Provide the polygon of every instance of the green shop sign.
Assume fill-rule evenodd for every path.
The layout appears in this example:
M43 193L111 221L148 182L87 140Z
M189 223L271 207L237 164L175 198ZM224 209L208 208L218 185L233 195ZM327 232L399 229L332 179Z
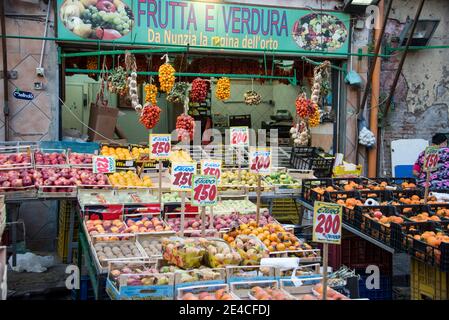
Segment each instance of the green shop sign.
M153 0L58 0L58 38L70 40L88 39L161 45L223 48L229 50L235 49L253 51L301 52L305 51L315 54L320 52L339 53L348 53L350 15L337 12L318 12L305 9L294 9L260 6L254 6L187 1Z

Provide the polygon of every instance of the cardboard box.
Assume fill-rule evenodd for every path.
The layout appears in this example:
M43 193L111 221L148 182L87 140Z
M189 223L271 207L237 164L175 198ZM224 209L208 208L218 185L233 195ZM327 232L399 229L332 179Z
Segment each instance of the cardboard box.
M104 137L111 139L114 137L114 132L117 122L119 110L116 108L105 106L96 105L95 103L92 103L90 108L89 127L94 130L88 129L88 135L90 141L96 141L104 139ZM92 131L95 130L96 132ZM97 134L100 133L101 135Z

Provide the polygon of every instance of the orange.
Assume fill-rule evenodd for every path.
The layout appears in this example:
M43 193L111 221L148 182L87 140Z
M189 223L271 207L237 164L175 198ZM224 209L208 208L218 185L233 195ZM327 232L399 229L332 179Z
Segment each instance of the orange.
M279 251L283 251L287 248L286 247L283 243L280 243L276 245L276 249Z

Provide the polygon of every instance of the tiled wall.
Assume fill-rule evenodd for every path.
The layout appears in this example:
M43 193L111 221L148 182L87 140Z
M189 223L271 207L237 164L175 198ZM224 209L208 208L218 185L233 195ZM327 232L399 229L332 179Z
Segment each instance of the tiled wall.
M56 46L53 41L47 41L43 59L43 66L45 70L45 78L36 77L36 69L39 65L42 40L16 39L7 39L8 71L16 71L18 75L17 79L8 79L8 92L10 115L10 123L9 140L20 141L27 141L50 140L57 138L57 114L56 110L58 93L57 77L58 71ZM43 3L36 5L25 3L6 1L5 11L9 14L6 19L6 34L13 35L42 37L44 33L44 22L47 6ZM17 99L12 95L15 89L34 93L35 98L31 101ZM1 113L0 118L0 140L4 140L5 128L4 129L3 100L3 83L0 87ZM54 37L53 15L51 12L48 33L48 37ZM43 20L36 21L14 15L15 13L39 15L32 18ZM44 82L44 90L34 90L34 82Z

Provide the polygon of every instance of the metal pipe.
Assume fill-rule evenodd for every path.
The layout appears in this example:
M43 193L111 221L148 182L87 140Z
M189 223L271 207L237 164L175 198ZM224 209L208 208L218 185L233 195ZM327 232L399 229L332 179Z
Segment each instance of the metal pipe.
M63 57L67 58L74 57L86 57L92 56L115 55L119 55L124 54L128 52L135 54L156 53L182 53L187 51L187 49L180 48L180 49L147 49L125 50L107 50L91 52L64 53L60 55Z
M196 77L200 76L205 77L213 77L217 78L222 77L234 78L251 79L271 79L288 80L292 80L293 77L281 76L269 76L252 74L230 74L208 73L183 73L177 72L174 76L183 77ZM66 68L65 71L69 73L80 73L84 74L95 73L99 74L103 71L98 69L96 70L84 69ZM157 75L160 73L153 71L138 71L137 74L140 75ZM105 71L108 73L112 72L112 70Z
M5 141L9 141L9 109L8 74L7 50L7 42L5 37L2 37L2 49L3 71L3 80L4 102L3 112L4 114L4 124L5 122L4 128L5 132L4 133ZM4 1L0 1L0 14L2 34L6 34L5 19Z
M449 45L439 45L435 46L410 46L408 49L408 51L416 51L430 49L449 49ZM388 52L400 51L404 51L405 49L405 47L396 47L398 48L387 47L386 50Z
M398 67L396 73L388 98L386 102L385 109L383 117L382 124L384 124L387 118L388 113L392 102L399 78L402 71L405 60L408 53L408 50L410 46L420 15L422 11L425 0L421 0L413 22L409 37L408 37L405 49Z
M44 34L44 38L48 37L47 36L48 26L49 17L51 9L51 0L48 1L46 20L45 18ZM39 68L42 68L43 61L43 57L46 43L46 39L44 39L42 43L40 60L39 64Z
M242 48L237 48L221 47L190 45L190 48L204 50L213 50L214 52L223 51L238 51L250 53L274 53L279 56L285 54L301 54L313 56L322 56L343 57L354 56L373 57L376 55L368 53L364 54L344 52L313 51L299 50L285 50L281 51L254 49L249 50ZM104 45L106 44L121 45L135 45L155 47L172 47L179 48L184 46L169 44L150 43L142 42L131 42L112 40L77 39L72 39L52 37L46 37L45 39L51 41L83 43L87 43L96 44L100 43ZM42 40L45 38L42 37L14 35L3 35L2 37L17 39ZM392 55L378 55L383 58L388 58Z
M367 77L367 79L363 97L361 101L359 106L359 110L364 110L370 88L371 83L376 65L382 63L378 57L382 44L382 40L384 36L387 23L392 6L394 0L390 0L388 5L379 36L377 40L374 52L375 58L373 62L370 67ZM380 13L379 11L379 16L383 16Z
M367 89L365 90L363 99L361 103L362 110L364 108L369 88L369 82L371 82L371 104L369 124L372 132L378 142L378 108L380 92L380 85L381 63L380 58L376 58L372 64L369 75L371 79L367 83ZM368 177L373 178L377 176L377 164L378 150L377 147L368 150ZM381 30L377 29L375 30L376 52L380 50L382 38L384 33L388 17L388 13L384 20L383 26ZM384 15L384 0L381 0L378 5L380 17ZM392 4L393 0L390 0L390 10Z

